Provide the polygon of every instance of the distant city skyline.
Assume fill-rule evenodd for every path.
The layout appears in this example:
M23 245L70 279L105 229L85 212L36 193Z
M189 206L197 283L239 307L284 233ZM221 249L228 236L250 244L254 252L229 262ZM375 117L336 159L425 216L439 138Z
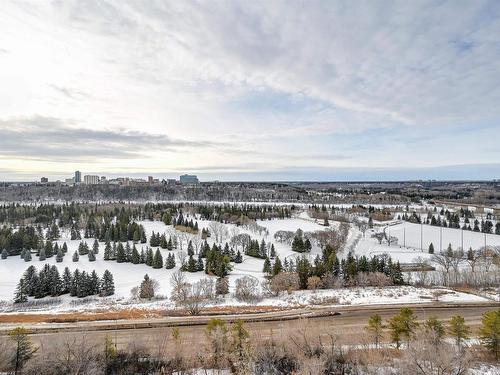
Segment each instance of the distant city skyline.
M39 181L42 176L52 180L70 178L77 169L84 175L177 177L182 174L197 174L201 181L339 181L435 179L452 180L500 179L500 2L496 1L371 1L367 2L311 1L139 2L119 0L42 2L6 0L0 7L0 181Z

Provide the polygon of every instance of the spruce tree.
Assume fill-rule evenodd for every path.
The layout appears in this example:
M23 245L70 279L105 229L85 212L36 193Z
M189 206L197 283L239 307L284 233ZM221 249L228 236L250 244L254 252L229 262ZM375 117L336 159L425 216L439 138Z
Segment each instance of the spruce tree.
M73 255L72 260L74 262L78 262L79 260L79 255L77 251L75 251Z
M90 250L88 254L88 258L89 262L94 262L96 259L95 255L93 251L94 250Z
M193 256L194 254L194 249L191 239L188 244L187 252L189 256Z
M24 278L21 278L18 283L15 292L14 299L14 303L23 303L28 301L28 295L27 284Z
M92 249L94 254L98 254L99 252L99 244L97 239L94 240L96 241L94 241Z
M266 257L264 261L263 270L262 272L267 275L270 275L271 273L271 263L269 257Z
M275 244L271 244L270 254L270 258L273 259L276 257L276 251L274 245Z
M154 257L153 253L152 248L149 247L146 251L146 257L145 264L149 266L152 266L153 264Z
M116 251L116 260L118 263L122 263L127 262L127 258L126 255L125 250L121 242L117 244Z
M161 254L159 249L156 249L155 255L154 255L152 267L156 269L160 269L163 268L163 258Z
M95 270L93 270L90 276L90 283L89 294L91 295L95 295L99 294L99 288L100 280Z
M238 250L236 254L236 256L234 262L237 263L242 263L243 261L242 255L240 251Z
M108 242L106 242L104 252L104 260L111 260L112 258L112 251L111 244L108 240Z
M25 253L24 257L24 261L27 262L31 261L32 259L32 255L30 250L27 250Z
M8 259L6 258L10 255L9 254L6 249L3 249L1 254L1 258L4 259Z
M50 291L49 292L52 297L55 297L61 295L62 283L59 273L59 272L56 266L52 266L49 273L48 278L48 282Z
M45 261L46 259L45 249L43 247L40 251L39 256L39 260L41 261Z
M171 269L175 268L176 264L175 262L175 258L173 254L169 253L167 256L166 267L166 269Z
M139 254L137 249L135 245L134 245L132 249L131 260L132 263L135 264L139 264L141 260L140 258L140 254Z
M63 249L59 249L56 255L56 262L60 263L61 262L63 261L64 254L62 250Z
M66 242L64 242L62 246L62 250L64 254L66 254L68 250L68 248Z
M186 270L189 272L197 272L198 269L196 260L194 259L192 255L190 255L187 263Z
M53 246L51 241L47 240L45 246L45 256L46 258L50 258L54 255L53 250Z
M272 271L272 275L274 276L282 272L283 268L282 264L279 257L277 256L275 259L274 266L273 264Z
M204 265L203 258L199 257L198 256L197 265L197 271L203 271L204 269Z
M63 272L61 288L61 294L65 294L70 292L72 277L71 273L68 267L65 267L64 271Z

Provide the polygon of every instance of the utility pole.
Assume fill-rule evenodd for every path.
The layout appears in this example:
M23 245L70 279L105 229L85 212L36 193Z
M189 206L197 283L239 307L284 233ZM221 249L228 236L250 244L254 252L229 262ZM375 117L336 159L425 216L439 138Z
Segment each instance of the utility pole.
M442 252L442 227L440 227L440 252Z
M421 222L421 242L420 240L421 244L421 249L423 252L423 225Z

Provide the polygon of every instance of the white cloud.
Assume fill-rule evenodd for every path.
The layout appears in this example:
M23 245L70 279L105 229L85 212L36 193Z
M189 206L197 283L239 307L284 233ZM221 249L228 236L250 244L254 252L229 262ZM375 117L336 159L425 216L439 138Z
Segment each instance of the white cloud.
M60 1L50 2L2 2L0 16L0 119L40 116L73 120L79 128L94 130L107 129L150 133L197 142L230 143L235 151L228 154L228 150L200 150L197 155L185 155L185 151L173 152L169 161L170 168L183 168L192 163L199 165L226 165L229 157L231 167L267 162L270 155L258 154L264 149L273 151L282 164L298 162L291 155L299 153L304 163L312 162L327 166L355 167L373 163L403 167L407 161L387 153L369 157L357 148L346 149L335 141L335 134L356 137L378 130L400 132L396 149L408 147L404 140L415 133L443 129L451 135L457 127L498 124L500 117L500 46L500 6L494 1L397 2L379 1L353 2L298 1L248 2L80 1ZM472 158L440 151L433 154L450 163L481 162L486 153ZM264 112L244 99L260 93L264 96L269 106ZM318 149L327 151L340 149L350 157L317 159ZM232 104L236 99L242 104L236 111ZM381 137L372 142L385 143Z

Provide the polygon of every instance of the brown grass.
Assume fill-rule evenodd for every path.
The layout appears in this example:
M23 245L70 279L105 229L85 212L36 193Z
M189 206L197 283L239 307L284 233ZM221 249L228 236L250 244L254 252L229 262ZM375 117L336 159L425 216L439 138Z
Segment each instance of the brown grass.
M153 319L170 316L174 317L179 316L187 316L190 314L185 310L180 309L166 310L146 310L145 309L132 309L83 312L73 312L57 314L36 314L32 313L28 314L23 313L15 314L0 314L0 323L70 323L96 321L119 320ZM207 308L202 311L202 315L217 315L234 314L257 313L280 311L284 309L274 306L254 306L246 307L223 306Z
M0 323L67 323L89 321L114 320L120 320L139 319L161 317L160 311L156 311L136 309L130 309L128 310L106 311L101 311L88 313L82 312L77 312L57 314L16 314L0 315Z

